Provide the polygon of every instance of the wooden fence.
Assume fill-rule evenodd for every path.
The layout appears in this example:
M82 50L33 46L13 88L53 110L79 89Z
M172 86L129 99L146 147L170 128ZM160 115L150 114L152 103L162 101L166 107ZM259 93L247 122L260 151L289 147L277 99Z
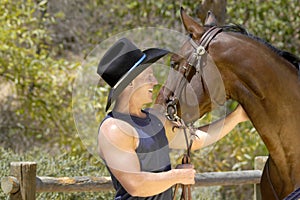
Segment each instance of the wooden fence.
M9 195L11 200L34 200L37 192L92 192L113 190L112 183L110 177L90 177L86 176L76 177L60 177L56 178L52 177L44 177L36 176L36 170L37 164L34 162L12 162L10 166L10 175L1 179L1 187L4 192ZM250 184L254 184L254 199L260 200L260 193L258 185L259 184L263 166L266 160L266 157L255 157L255 169L253 170L222 172L214 172L200 173L196 174L194 187L205 186L220 186L231 185Z

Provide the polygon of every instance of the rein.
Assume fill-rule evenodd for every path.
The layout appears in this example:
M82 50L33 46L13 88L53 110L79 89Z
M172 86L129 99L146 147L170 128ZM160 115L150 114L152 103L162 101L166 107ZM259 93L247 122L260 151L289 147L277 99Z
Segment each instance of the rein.
M182 160L182 164L176 166L176 169L180 169L189 168L191 163L190 154L193 141L192 138L189 142L187 134L187 131L188 127L185 125L183 120L181 120L181 124L182 123L179 128L183 128L184 132L185 139L187 147L187 151L185 155L184 153ZM178 190L179 186L181 186L182 190L180 200L191 200L192 198L191 189L191 185L176 184L175 187L173 196L173 200L176 200L176 194Z
M267 160L266 165L265 163L266 169L267 179L270 185L272 192L274 196L275 200L279 200L279 198L272 183L270 176L270 171L269 164L270 156Z
M196 69L196 72L202 73L202 69L201 60L202 56L205 54L210 42L216 35L222 31L222 28L213 27L206 31L203 35L200 40L199 46L191 37L190 42L195 51L191 55L187 60L187 65L183 66L184 72L179 84L178 92L178 96L180 96L186 84L187 83L183 80L187 78L192 67ZM168 120L179 123L179 126L174 128L179 128L183 129L187 148L186 150L186 154L184 154L182 160L182 164L177 166L176 168L184 168L188 167L191 163L190 155L191 147L193 142L192 138L189 142L187 130L190 129L190 126L186 126L183 119L180 118L177 114L177 104L179 101L176 91L174 91L174 95L168 99L167 107L166 112L166 116ZM182 193L180 199L181 200L192 200L191 189L191 185L181 185L182 189ZM179 185L180 184L176 184L174 192L173 199L174 200L176 199L176 195ZM196 135L191 131L190 131L191 135Z

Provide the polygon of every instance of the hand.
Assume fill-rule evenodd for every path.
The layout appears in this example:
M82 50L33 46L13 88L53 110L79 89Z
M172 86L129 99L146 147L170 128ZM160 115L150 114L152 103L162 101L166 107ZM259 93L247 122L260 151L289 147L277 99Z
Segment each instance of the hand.
M184 185L188 185L195 184L195 177L196 171L194 170L194 166L191 164L180 164L182 165L177 165L176 169L173 169L175 173L175 177L176 175L179 181L177 182L180 183Z

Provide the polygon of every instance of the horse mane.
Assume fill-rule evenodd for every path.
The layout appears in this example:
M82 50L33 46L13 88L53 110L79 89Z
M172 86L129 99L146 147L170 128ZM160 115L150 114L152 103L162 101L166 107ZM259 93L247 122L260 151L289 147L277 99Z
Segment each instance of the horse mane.
M221 26L222 30L226 32L233 32L240 33L249 37L265 45L271 49L274 52L288 61L299 70L300 70L300 58L293 54L289 52L281 50L275 47L261 38L258 37L249 33L245 28L240 25L236 24L233 24L229 25Z

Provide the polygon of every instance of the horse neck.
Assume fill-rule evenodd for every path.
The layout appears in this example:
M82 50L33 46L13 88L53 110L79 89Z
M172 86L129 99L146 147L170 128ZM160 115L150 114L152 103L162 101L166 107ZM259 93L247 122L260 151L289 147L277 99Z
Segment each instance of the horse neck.
M300 165L299 146L300 136L299 132L300 128L300 108L299 104L300 100L300 81L297 75L297 70L290 65L287 61L280 57L265 46L242 36L231 35L231 37L221 38L223 41L217 40L213 43L210 52L223 78L227 97L237 100L244 108L268 149L271 156L277 168L282 181L284 185L291 185L293 181L294 186L300 184L300 169L298 169ZM288 163L293 163L293 167L289 166Z
M209 53L213 58L223 78L227 97L234 99L243 105L251 120L256 129L262 134L269 132L273 132L278 135L284 129L283 126L293 125L300 120L300 108L299 104L300 100L300 82L297 76L297 70L286 61L264 45L240 34L234 34L222 33L221 37L217 37L210 45ZM296 111L296 116L289 116ZM262 135L262 137L271 137Z
M259 111L270 110L274 110L274 106L279 107L285 107L289 104L288 108L300 108L299 104L300 96L300 82L297 76L297 70L287 61L272 51L267 46L240 34L222 33L221 37L211 43L210 54L213 58L223 78L227 96L236 100L250 107L254 107L254 110L259 110L255 107L261 107ZM272 113L272 120L274 120L274 113ZM284 113L277 113L281 115Z

